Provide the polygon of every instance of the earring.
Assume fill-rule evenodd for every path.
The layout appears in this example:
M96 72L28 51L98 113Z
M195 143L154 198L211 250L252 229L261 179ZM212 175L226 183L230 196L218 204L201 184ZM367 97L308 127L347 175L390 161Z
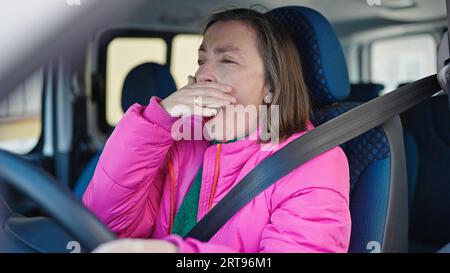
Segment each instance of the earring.
M269 92L268 95L265 96L264 101L267 103L271 103L273 98L273 96L271 92Z

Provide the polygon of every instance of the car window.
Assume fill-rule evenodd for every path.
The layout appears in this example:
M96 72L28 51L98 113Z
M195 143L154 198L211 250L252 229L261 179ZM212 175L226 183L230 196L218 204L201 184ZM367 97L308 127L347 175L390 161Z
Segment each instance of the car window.
M8 94L0 103L0 148L19 154L25 154L31 151L37 144L42 132L42 122L41 118L43 83L43 71L39 69L13 91Z
M194 75L198 67L197 61L198 57L198 49L202 40L202 35L192 34L180 34L175 36L172 43L171 72L174 78L176 85L179 87L186 85L188 75Z
M106 117L107 121L110 126L115 126L122 116L123 114L121 103L122 87L127 74L135 67L143 63L152 62L162 64L166 64L166 58L167 46L165 41L160 38L130 38L120 37L112 40L109 44L107 50L106 73Z
M385 85L385 89L381 93L385 93L396 89L399 84L407 83L436 73L436 42L431 35L427 34L401 37L376 41L372 44L371 51L371 76L372 82L381 83Z

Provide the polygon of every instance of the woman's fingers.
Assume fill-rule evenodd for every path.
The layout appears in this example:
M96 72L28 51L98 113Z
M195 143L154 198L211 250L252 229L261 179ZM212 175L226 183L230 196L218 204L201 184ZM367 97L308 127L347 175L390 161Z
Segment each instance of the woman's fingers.
M228 94L223 94L228 93L232 91L232 87L227 85L215 82L196 82L196 78L190 75L188 77L188 85L183 89L189 89L185 91L190 92L190 95L196 96L200 96L205 97L209 95L224 99L234 103L235 102L235 98Z
M175 92L161 102L161 106L174 117L177 117L189 115L199 115L209 117L217 115L218 109L233 103L236 103L236 98L227 93L232 92L232 87L216 82L197 82L196 78L190 75L188 77L188 84L184 87Z
M203 89L207 88L211 88L216 89L222 92L228 93L232 91L232 87L227 85L215 82L200 82L196 83L190 84L187 86L187 88L192 89L203 88Z
M231 104L231 101L229 100L224 99L211 96L207 96L203 97L199 96L195 96L194 99L194 104L198 106L212 108L220 108Z
M204 107L195 107L193 110L192 116L193 115L208 117L211 117L217 115L218 111L217 109Z
M91 252L94 253L175 253L178 251L176 246L169 242L161 240L143 239L120 239L109 242L103 244L98 247Z
M214 108L204 107L196 106L198 107L187 107L184 105L182 105L178 107L173 107L170 112L171 117L178 117L194 115L202 116L207 117L215 116L218 112L218 110Z
M229 101L232 103L236 103L236 99L232 96L228 94L221 92L221 91L214 88L202 88L198 87L200 88L190 89L186 90L188 95L191 97L203 97L201 98L211 97L222 100Z

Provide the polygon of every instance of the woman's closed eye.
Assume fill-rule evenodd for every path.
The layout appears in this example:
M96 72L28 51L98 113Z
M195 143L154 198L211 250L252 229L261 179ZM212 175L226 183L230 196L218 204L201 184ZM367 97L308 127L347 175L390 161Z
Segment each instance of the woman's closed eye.
M230 59L222 59L222 63L236 63L236 62Z
M222 59L221 62L224 63L233 64L237 64L237 62L233 60L225 58L226 59ZM200 66L206 63L206 61L201 59L200 58L197 62L199 66Z

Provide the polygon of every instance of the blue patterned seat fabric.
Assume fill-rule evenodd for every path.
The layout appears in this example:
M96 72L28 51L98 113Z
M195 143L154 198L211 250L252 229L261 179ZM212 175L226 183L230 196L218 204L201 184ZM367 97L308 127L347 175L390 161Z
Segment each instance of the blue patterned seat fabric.
M312 102L314 111L312 121L317 126L361 104L354 102L343 102L349 96L350 86L346 61L339 41L330 23L318 12L309 8L296 6L276 8L268 12L271 17L290 33L299 51L303 72ZM388 229L396 229L396 227L387 225L389 197L391 186L391 145L382 127L377 127L342 145L341 145L349 161L351 181L351 197L350 207L352 215L352 233L349 252L368 252L372 250L369 246L372 241L378 242L382 250L400 251L405 250L405 246L389 247L384 237Z

